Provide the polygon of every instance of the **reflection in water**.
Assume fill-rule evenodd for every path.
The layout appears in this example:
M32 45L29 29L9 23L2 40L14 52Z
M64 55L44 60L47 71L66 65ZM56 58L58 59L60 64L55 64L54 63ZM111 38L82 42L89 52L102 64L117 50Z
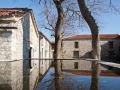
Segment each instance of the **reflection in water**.
M91 81L91 76L88 76L76 75L64 72L63 73L63 77L59 79L55 78L54 77L54 68L51 68L44 78L43 79L38 85L36 90L90 90L90 89ZM100 77L98 90L120 90L120 77L105 77L107 76L103 77L104 76ZM91 90L95 90L93 89L91 89Z
M55 74L54 82L55 80L55 89L57 90L61 90L61 87L60 78L58 78Z
M92 62L92 71L91 84L90 90L98 90L99 81L100 71L100 64L96 63L97 62Z
M81 77L80 75L80 77L77 75L70 74L65 72L63 72L63 74L62 78L53 78L55 77L54 74L54 70L52 67L43 79L38 85L36 90L89 90L90 84L90 76L85 77L83 76Z

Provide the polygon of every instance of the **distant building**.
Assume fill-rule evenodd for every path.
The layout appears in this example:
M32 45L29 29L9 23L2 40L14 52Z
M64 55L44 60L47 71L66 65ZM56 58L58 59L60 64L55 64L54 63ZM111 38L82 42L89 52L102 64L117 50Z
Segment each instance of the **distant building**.
M71 36L63 39L63 58L91 58L90 51L91 53L92 47L92 39L91 35L73 35L75 36ZM116 57L119 56L120 50L119 52L120 42L120 35L116 34L101 34L100 36L101 52L101 60L109 61L114 62ZM67 61L63 61L62 69L65 70L91 70L91 62L83 60L80 61L76 60L65 60Z
M40 73L41 75L45 74L45 73L48 69L51 64L51 61L53 61L48 59L50 58L52 58L52 48L51 43L43 33L39 31L40 39L40 44L39 42L40 48L40 60L41 58L40 63ZM48 60L45 60L43 59L47 59Z

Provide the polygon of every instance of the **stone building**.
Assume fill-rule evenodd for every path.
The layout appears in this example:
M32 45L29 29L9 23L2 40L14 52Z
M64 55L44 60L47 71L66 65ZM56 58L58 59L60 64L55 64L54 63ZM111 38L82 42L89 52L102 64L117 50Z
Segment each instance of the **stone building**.
M34 12L30 9L24 8L0 8L0 90L33 90L38 79L39 79L40 69L40 60L37 59L41 58L40 56L40 47L42 46L38 45L41 43L43 46L45 43L46 47L43 48L48 51L46 53L45 55L46 59L48 57L49 59L50 52L47 50L50 50L48 41L42 40L42 38L40 42L40 36L38 30L33 13ZM48 65L44 66L46 68L43 73L45 72L45 70L49 68L50 63L48 62L47 61ZM43 41L45 42L42 42Z
M73 36L67 37L63 39L63 50L62 54L63 58L91 58L90 51L91 53L92 47L92 40L91 35L75 35ZM117 34L101 34L100 36L101 52L101 60L109 61L114 62L115 62L116 59L120 52L119 48L120 46L120 36ZM83 60L64 60L62 65L62 69L65 70L91 70L91 62ZM108 69L108 67L102 67L102 70L104 70Z
M52 50L51 43L48 39L43 33L39 31L40 37L40 43L39 41L40 49L40 55L39 53L40 57L40 75L44 75L45 73L49 68L51 64L51 60L48 59L51 58L52 58ZM45 61L45 59L46 59L46 60Z

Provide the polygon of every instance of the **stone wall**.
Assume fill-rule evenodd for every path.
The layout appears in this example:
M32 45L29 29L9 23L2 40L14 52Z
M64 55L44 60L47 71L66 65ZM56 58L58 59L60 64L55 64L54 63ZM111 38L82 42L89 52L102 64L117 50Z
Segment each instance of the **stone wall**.
M38 78L38 77L39 71L38 73L39 67L39 60L32 60L32 67L30 70L29 63L29 50L31 46L32 46L33 49L32 54L32 58L39 58L39 40L37 34L36 36L35 28L33 24L32 18L30 13L28 13L17 22L9 25L13 25L18 28L16 29L12 29L8 31L0 31L0 61L0 72L1 70L0 79L0 90L8 89L9 90L33 90L35 83ZM31 44L30 42L32 42L32 45Z
M11 50L12 42L12 38L11 40L12 35L12 31L7 31L4 30L0 31L0 60L11 60L12 56Z
M0 33L0 90L4 90L4 89L8 90L12 90L12 84L11 86L12 79L11 75L12 75L11 71L12 67L11 63L7 62L10 61L12 57L11 51L12 41L12 37L11 39L12 35L12 31L11 30L7 31L8 30L4 31L6 30L1 30Z
M0 61L0 74L1 72L0 77L0 90L23 90L23 77L22 73L23 75L22 70L22 60L18 61Z
M90 58L89 53L92 49L90 48L92 48L91 45L91 40L81 40L77 41L79 40L74 41L70 40L72 41L63 41L63 52L64 58L73 58L74 56L73 55L73 51L79 51L79 57L82 57L85 58L83 57ZM74 48L74 42L77 42L75 41L79 42L78 48Z
M23 38L26 38L24 37L23 36L23 30L22 23L25 21L19 20L18 22L14 23L14 26L18 27L17 28L17 30L15 29L12 30L12 48L11 46L12 52L11 51L12 55L12 60L15 60L18 59L16 60L23 59L23 48L24 50L23 45ZM26 37L27 37L27 36L26 35Z
M90 40L66 40L64 41L63 42L63 58L74 58L73 52L75 51L79 51L79 58L91 58L90 53L92 49L92 41ZM91 62L83 60L78 60L80 61L76 60L65 60L67 61L63 61L62 69L69 70L91 70ZM101 60L109 61L109 59L107 55L106 57L106 53L108 56L108 51L112 50L109 47L109 41L113 41L113 49L112 49L114 51L115 55L119 55L119 51L118 49L120 44L120 40L116 39L104 39L100 41L101 47ZM101 66L101 70L107 70L110 68L107 66ZM77 62L78 62L78 69L75 69L74 67L74 63ZM75 48L74 45L75 42L78 42L78 48Z
M65 70L91 70L91 62L89 61L81 60L77 61L79 60L64 60L62 65L62 69ZM74 67L74 63L77 62L78 62L78 69L75 69Z
M49 42L47 41L49 40L45 40L47 39L43 36L41 37L43 37L40 41L40 55L41 59L44 58L48 58L46 59L51 58L52 54L51 56L51 46ZM46 60L42 59L44 60L40 60L40 73L41 75L45 74L46 70L47 71L51 64L51 60Z
M0 90L12 90L12 84L11 86L12 82L11 84L12 80L12 76L11 69L12 67L10 62L2 61L0 61Z
M10 62L12 67L11 70L11 75L12 81L11 86L12 84L12 90L23 90L23 71L22 62L24 61L20 60L17 60L19 61L14 61Z
M30 69L29 76L29 80L30 90L33 90L35 84L37 79L38 79L39 73L39 59L38 61L39 55L39 37L36 31L35 32L35 28L32 21L32 19L31 15L29 21L30 19L30 37L29 41L31 42L30 47L32 47L32 58L38 58L36 60L34 59L35 60L32 59L31 63L32 61L31 65L32 63L32 68Z
M114 51L114 53L116 56L119 55L120 51L119 52L120 40L118 39L106 39L108 40L103 39L103 41L102 39L100 43L101 45L101 60L103 60L110 61L108 57L108 51ZM111 50L109 47L109 41L113 41L113 48Z
M39 58L39 39L35 31L35 28L33 24L32 18L30 13L29 13L25 15L23 19L21 19L23 31L23 37L22 35L23 39L23 46L22 48L23 52L22 50L23 54L23 90L33 90L36 80L37 78L38 80L39 71L38 73L39 69L39 60L37 58ZM35 59L31 59L31 64L32 68L29 67L29 58L28 60L29 56L29 51L30 47L32 47L31 58L36 58L36 60Z

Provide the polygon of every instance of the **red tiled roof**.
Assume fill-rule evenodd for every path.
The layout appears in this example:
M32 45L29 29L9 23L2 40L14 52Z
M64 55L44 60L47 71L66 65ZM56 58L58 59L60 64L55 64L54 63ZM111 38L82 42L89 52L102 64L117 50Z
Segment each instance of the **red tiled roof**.
M25 14L27 14L25 13L31 10L32 9L22 8L0 8L0 17L11 16L19 16L17 17L22 16Z
M52 46L54 43L55 45L55 41L51 41Z
M75 36L71 36L63 39L64 40L73 40L86 39L92 39L92 35L73 35ZM116 34L101 34L100 37L100 39L120 39L120 35Z

